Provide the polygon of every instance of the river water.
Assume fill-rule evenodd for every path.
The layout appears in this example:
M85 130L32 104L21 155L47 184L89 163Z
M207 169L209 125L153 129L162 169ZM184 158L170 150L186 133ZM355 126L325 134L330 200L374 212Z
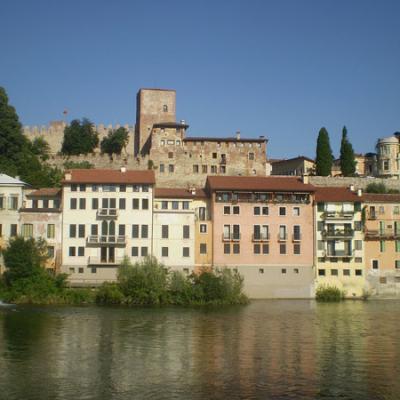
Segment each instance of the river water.
M400 399L400 301L349 301L338 304L318 304L313 301L253 301L250 305L241 307L199 308L27 307L0 307L0 400L53 399L307 399Z

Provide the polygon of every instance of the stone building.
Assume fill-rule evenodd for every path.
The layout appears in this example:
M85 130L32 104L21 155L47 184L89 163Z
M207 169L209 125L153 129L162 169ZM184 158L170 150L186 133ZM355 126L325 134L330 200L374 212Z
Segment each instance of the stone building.
M378 176L382 177L395 178L400 179L400 133L396 132L394 135L387 137L379 139L376 146L377 154L377 172Z
M311 175L315 173L315 161L307 157L303 156L299 156L294 158L288 159L271 161L272 170L271 175L283 175L294 176Z

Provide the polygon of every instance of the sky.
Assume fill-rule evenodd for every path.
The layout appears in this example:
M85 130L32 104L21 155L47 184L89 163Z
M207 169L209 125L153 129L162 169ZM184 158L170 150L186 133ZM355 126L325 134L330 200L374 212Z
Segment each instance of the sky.
M160 88L175 89L177 93L177 121L183 119L190 125L188 136L233 136L239 129L243 137L257 137L263 135L268 138L267 153L268 158L287 158L303 155L314 158L318 130L323 126L328 130L334 155L338 156L343 124L347 127L350 140L356 152L362 153L374 151L376 140L400 130L400 0L275 0L221 0L207 1L171 0L165 1L77 0L0 0L0 82L24 125L47 125L49 121L63 119L63 110L68 109L67 120L86 117L97 124L135 124L136 92L141 88Z

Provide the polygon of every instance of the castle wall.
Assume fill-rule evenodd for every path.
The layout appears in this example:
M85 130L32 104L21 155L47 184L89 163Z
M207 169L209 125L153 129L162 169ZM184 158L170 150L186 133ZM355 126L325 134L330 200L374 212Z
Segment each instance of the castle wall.
M313 176L309 176L309 182L314 185L319 186L344 187L348 187L353 184L356 189L365 189L369 184L374 183L378 184L382 183L389 189L393 189L400 190L400 181L396 179L378 178L347 177L331 177Z

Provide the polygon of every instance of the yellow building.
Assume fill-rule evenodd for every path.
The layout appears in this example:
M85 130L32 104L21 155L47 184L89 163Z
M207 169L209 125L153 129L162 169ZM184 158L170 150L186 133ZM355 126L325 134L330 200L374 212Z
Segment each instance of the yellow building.
M345 292L346 297L360 297L368 288L365 273L365 264L362 222L362 191L355 192L343 187L321 187L316 190L315 197L316 245L315 258L316 271L315 282L316 289L322 285L336 286Z

